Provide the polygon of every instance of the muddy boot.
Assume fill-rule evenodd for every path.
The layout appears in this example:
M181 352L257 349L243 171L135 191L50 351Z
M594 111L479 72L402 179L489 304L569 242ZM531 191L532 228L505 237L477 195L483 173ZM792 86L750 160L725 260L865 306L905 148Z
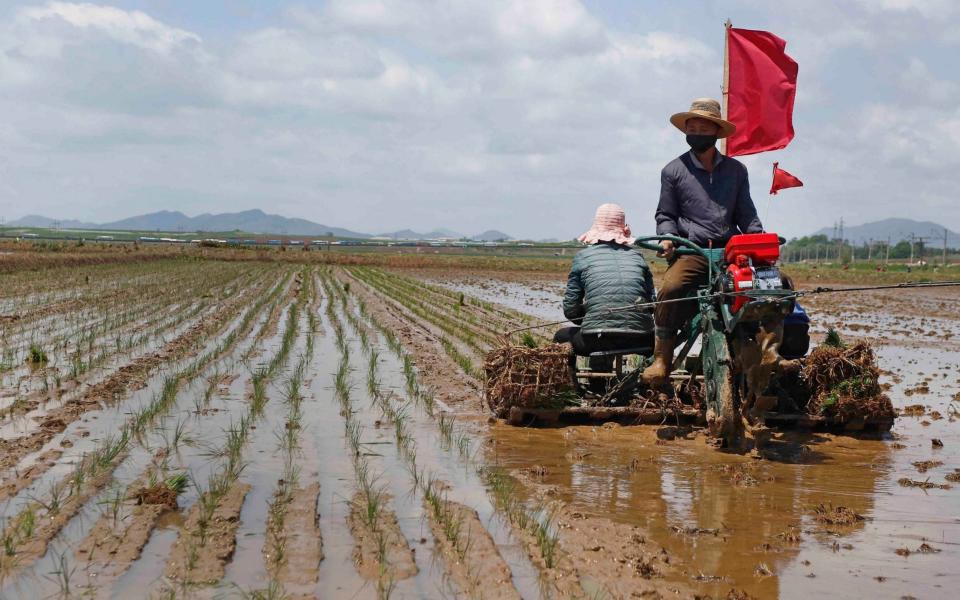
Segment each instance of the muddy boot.
M645 369L642 375L643 382L649 386L658 386L663 384L669 376L672 369L673 355L676 340L675 336L667 338L657 337L655 341L654 360L652 364Z

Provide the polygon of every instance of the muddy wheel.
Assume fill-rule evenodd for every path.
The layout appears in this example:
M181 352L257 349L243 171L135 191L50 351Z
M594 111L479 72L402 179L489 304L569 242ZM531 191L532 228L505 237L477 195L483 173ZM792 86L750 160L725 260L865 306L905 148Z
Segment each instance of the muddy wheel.
M711 433L721 440L724 448L738 448L742 442L744 434L744 428L730 374L721 378L718 391L718 395L721 402L720 412L716 417L715 425Z

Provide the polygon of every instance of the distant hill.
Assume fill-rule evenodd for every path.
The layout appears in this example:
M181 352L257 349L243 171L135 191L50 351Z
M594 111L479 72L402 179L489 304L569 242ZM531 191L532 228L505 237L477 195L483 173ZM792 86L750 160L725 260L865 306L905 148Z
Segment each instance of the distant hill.
M37 215L29 215L5 224L10 227L26 227L103 230L108 231L181 232L223 232L238 231L261 234L301 236L323 236L328 234L343 238L371 238L371 234L358 232L313 222L305 219L284 217L256 209L241 212L213 214L206 213L190 217L181 212L165 210L131 217L107 223L87 223L76 220L59 220ZM380 234L379 236L401 240L429 240L443 238L467 238L477 241L499 241L515 239L511 235L495 230L489 230L471 237L449 229L440 228L421 233L408 229Z
M478 241L501 241L513 239L511 235L495 230L488 230L472 237L471 239Z
M268 214L258 209L233 213L210 214L206 213L193 217L188 217L180 212L163 211L129 218L100 225L104 229L130 230L191 231L229 231L238 230L247 232L295 235L324 235L330 233L335 236L365 238L371 235L317 223L305 219L284 217L279 215Z
M317 223L305 219L284 217L265 213L261 210L255 209L236 213L202 214L192 218L178 211L162 211L132 217L112 222L96 224L70 220L59 221L45 217L32 215L18 219L7 224L12 227L51 227L57 224L62 228L106 230L184 232L206 231L213 232L241 231L255 233L293 235L318 236L330 234L339 237L368 238L369 234L356 232L345 229Z
M463 234L447 229L440 228L424 233L419 233L409 229L406 229L393 232L381 233L378 237L383 237L401 240L426 240L444 238L452 238L457 239L465 237Z
M845 225L843 232L844 239L856 245L860 245L871 240L878 241L885 241L889 239L893 244L903 240L909 240L911 235L925 238L928 245L939 247L943 244L944 226L928 221L918 221L902 218L891 218L855 226ZM960 234L947 230L947 246L953 248L960 248ZM832 227L824 227L811 235L824 235L832 239L837 234Z
M95 224L82 222L75 220L67 220L59 221L55 219L37 215L28 215L10 222L5 225L12 227L26 227L49 228L57 227L74 229L95 227Z

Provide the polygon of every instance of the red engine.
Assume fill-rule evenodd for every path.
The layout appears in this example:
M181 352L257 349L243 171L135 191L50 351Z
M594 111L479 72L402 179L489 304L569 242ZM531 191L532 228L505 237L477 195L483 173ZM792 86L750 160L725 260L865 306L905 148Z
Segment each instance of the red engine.
M759 234L746 234L733 236L725 247L724 256L727 267L726 292L741 292L753 290L782 289L782 280L779 270L775 265L779 257L780 244L778 235L774 233L761 233ZM751 299L745 295L732 297L732 311L736 312Z

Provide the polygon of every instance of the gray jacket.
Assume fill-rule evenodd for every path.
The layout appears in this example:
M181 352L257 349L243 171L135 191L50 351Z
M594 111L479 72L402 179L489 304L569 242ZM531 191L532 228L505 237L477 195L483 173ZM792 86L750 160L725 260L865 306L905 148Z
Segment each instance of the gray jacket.
M723 156L717 151L712 173L706 171L691 150L671 162L662 170L660 199L656 213L657 235L678 235L706 248L712 240L714 248L724 246L730 237L738 233L762 233L763 228L750 195L747 169L743 164L732 158Z
M651 309L634 309L609 312L605 309L629 305L637 301L646 302L653 300L655 292L652 274L643 257L637 249L613 243L598 243L579 251L574 257L563 302L564 315L568 319L580 324L585 331L600 329L627 329L645 332L653 331L654 325Z

